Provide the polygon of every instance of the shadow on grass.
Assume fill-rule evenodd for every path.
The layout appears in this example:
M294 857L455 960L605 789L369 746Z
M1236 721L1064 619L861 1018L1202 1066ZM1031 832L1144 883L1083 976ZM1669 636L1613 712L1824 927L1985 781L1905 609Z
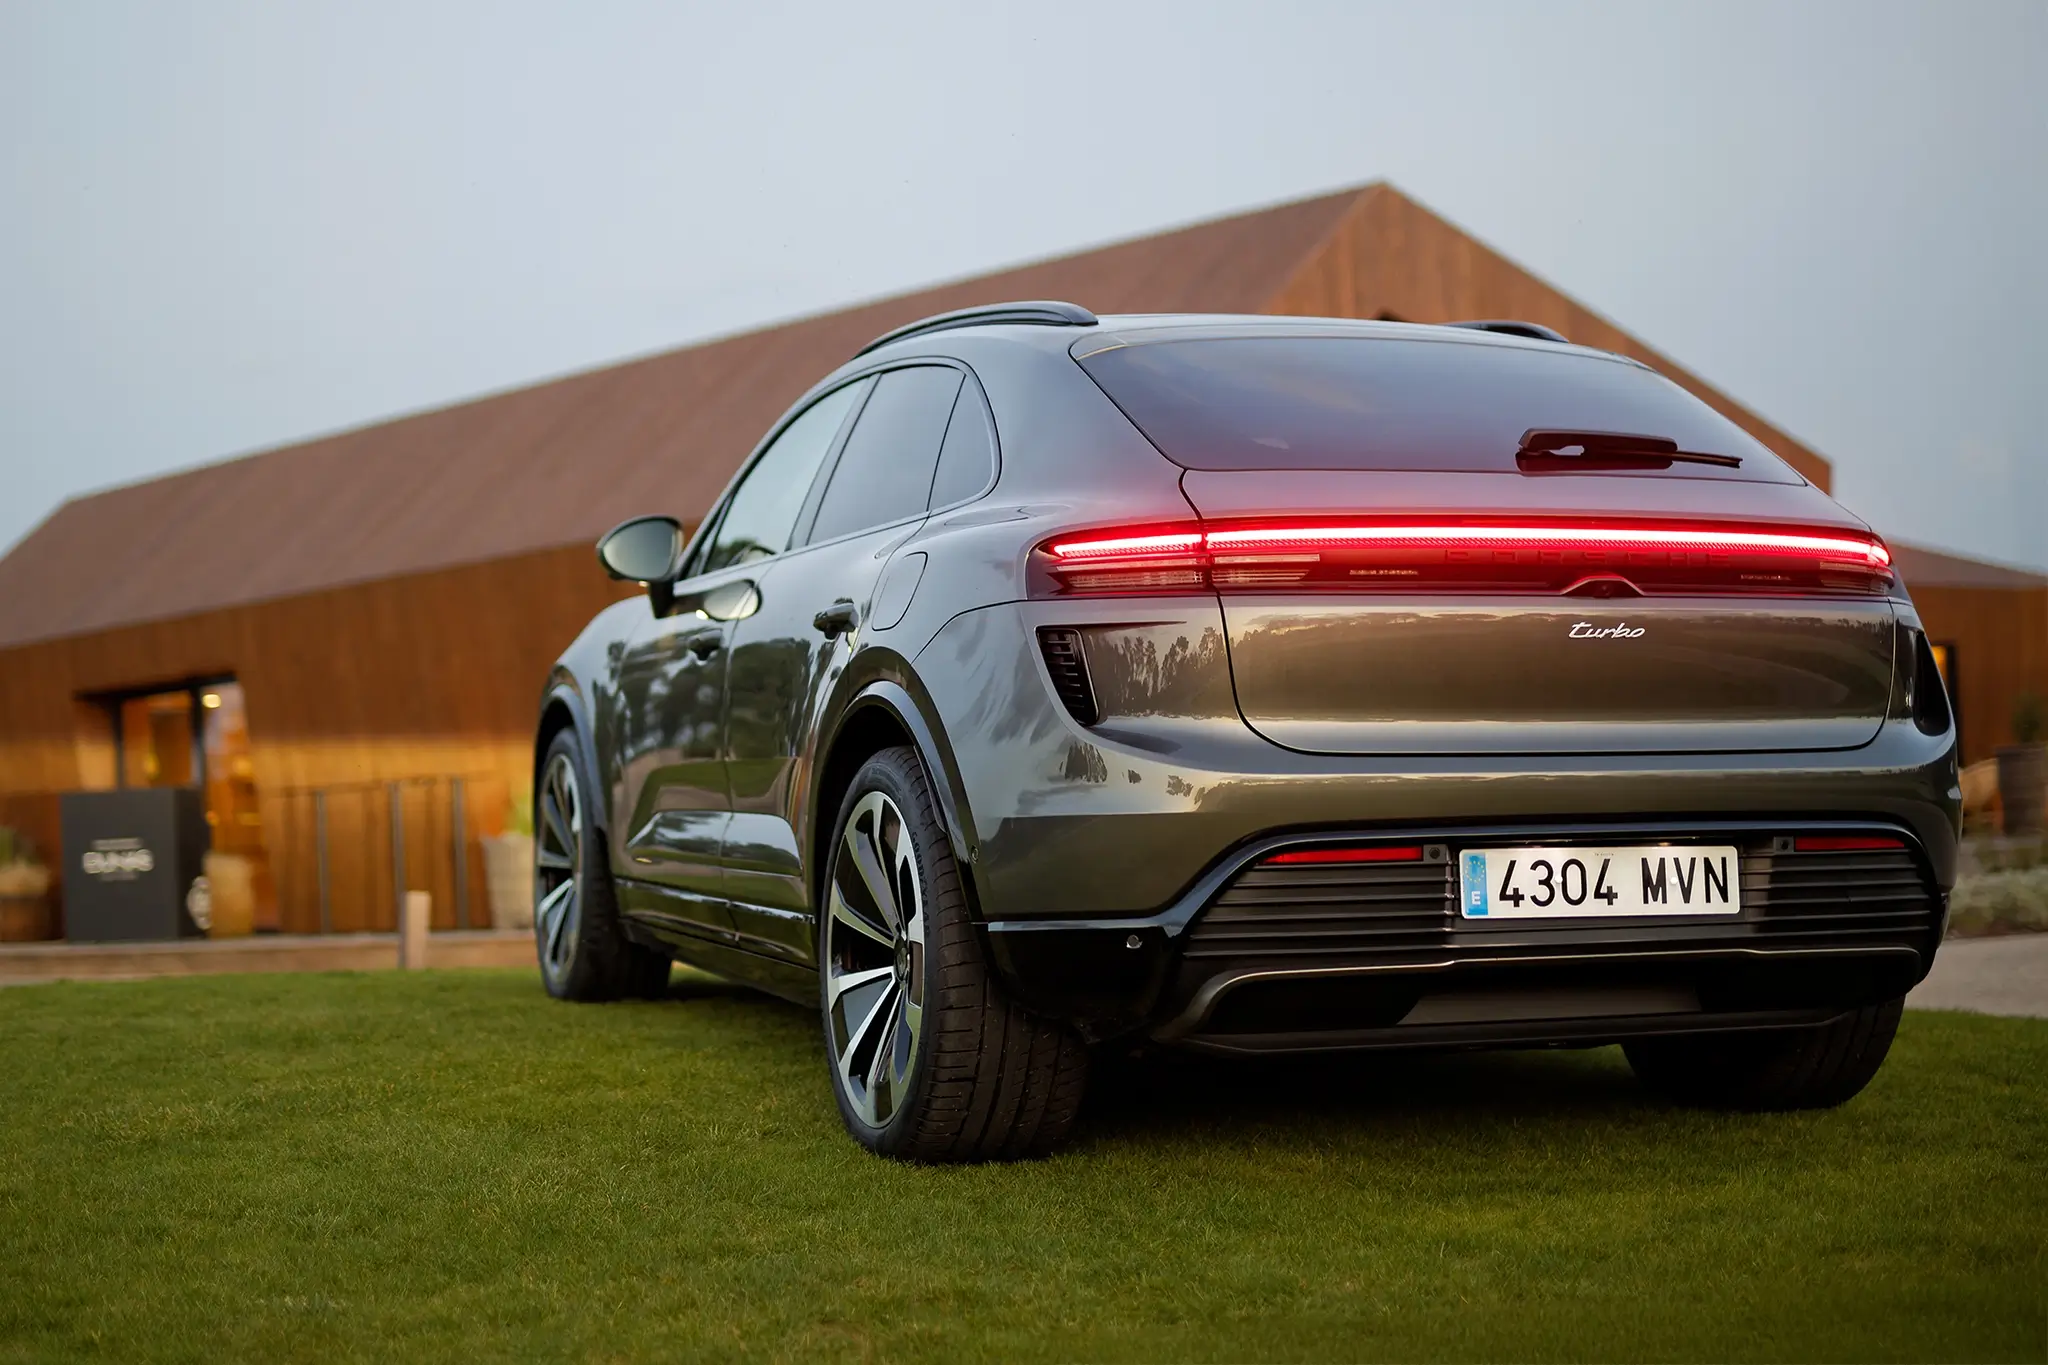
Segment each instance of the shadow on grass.
M1082 1122L1092 1134L1138 1136L1184 1130L1192 1122L1221 1120L1232 1125L1367 1123L1396 1120L1434 1124L1464 1120L1496 1122L1543 1118L1604 1119L1666 1111L1668 1106L1643 1089L1614 1051L1604 1049L1502 1052L1333 1054L1328 1056L1233 1060L1172 1053L1139 1059L1104 1056L1095 1069Z
M1615 1048L1505 1051L1374 1052L1238 1059L1156 1050L1137 1057L1108 1046L1097 1049L1076 1141L1152 1141L1198 1128L1274 1134L1276 1129L1322 1130L1396 1125L1445 1130L1485 1128L1553 1120L1569 1127L1633 1122L1671 1113L1671 1106L1641 1086ZM767 1035L801 1034L823 1077L823 1049L814 1011L704 973L678 971L665 998L669 1007L717 1003L740 1029Z
M790 1010L796 1008L787 1002L765 994L751 987L692 968L679 967L673 970L666 992L661 999L665 1002L683 1003L710 1000L727 1000L755 1002L770 1009Z

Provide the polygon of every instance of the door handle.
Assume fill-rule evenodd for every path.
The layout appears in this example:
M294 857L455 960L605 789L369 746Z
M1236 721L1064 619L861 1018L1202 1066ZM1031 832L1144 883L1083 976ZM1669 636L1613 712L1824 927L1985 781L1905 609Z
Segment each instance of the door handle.
M682 642L687 649L700 660L708 659L723 647L724 639L724 631L720 627L693 631L685 635Z
M847 599L840 599L831 606L816 613L813 619L814 627L829 639L852 630L858 622L859 614L853 602Z

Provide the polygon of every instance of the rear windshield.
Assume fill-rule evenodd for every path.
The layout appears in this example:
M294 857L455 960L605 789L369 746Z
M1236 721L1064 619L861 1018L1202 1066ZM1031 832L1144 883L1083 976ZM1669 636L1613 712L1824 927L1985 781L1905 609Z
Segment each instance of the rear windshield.
M1515 471L1523 434L1532 430L1610 432L1675 440L1679 450L1740 458L1736 468L1686 462L1670 466L1669 475L1798 483L1798 476L1757 441L1671 381L1634 364L1564 350L1457 341L1374 337L1272 337L1203 338L1124 345L1087 355L1078 362L1162 453L1183 467L1206 470L1285 469Z

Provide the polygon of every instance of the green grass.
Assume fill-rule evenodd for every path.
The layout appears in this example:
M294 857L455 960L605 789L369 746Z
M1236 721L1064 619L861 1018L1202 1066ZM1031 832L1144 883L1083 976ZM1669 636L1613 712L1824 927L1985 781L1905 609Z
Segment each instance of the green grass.
M867 1157L839 1132L810 1013L692 980L663 1003L571 1008L548 1001L528 973L449 973L191 979L0 990L0 1360L655 1358L912 1360L1703 1359L2043 1359L2048 1347L2042 1252L2048 1225L2048 1023L1909 1013L1890 1062L1866 1094L1833 1113L1738 1118L1677 1111L1646 1098L1615 1051L1455 1057L1252 1070L1167 1064L1105 1077L1070 1149L1045 1162L963 1169L915 1169Z

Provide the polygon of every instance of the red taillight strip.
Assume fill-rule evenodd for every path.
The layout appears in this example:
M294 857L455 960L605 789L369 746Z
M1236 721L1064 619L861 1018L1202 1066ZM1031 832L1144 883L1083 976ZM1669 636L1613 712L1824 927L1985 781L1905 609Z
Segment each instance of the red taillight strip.
M1423 849L1418 846L1348 846L1344 847L1300 849L1271 855L1262 861L1268 864L1327 864L1423 861Z
M1591 573L1619 574L1637 593L1884 593L1893 583L1890 551L1873 535L1835 529L1670 522L1637 524L1580 519L1453 522L1301 519L1232 522L1208 527L1192 522L1157 522L1078 533L1041 544L1039 560L1057 591L1099 594L1308 591L1525 591L1570 592Z
M1526 526L1439 526L1387 525L1252 528L1210 531L1203 541L1208 550L1373 546L1458 549L1515 548L1624 551L1637 550L1794 553L1858 559L1877 569L1890 565L1890 554L1881 542L1871 539L1774 532L1689 529Z
M1892 560L1887 547L1876 537L1754 530L1546 525L1499 525L1327 524L1235 528L1120 535L1055 542L1047 548L1054 557L1065 562L1134 556L1355 547L1446 549L1529 549L1559 551L1679 551L1784 554L1856 560L1873 569L1887 569Z
M1795 852L1896 850L1905 848L1904 840L1895 838L1860 836L1798 836L1793 840Z
M1198 532L1127 535L1104 538L1055 543L1048 547L1054 556L1064 561L1077 561L1093 558L1135 556L1162 554L1185 554L1202 548L1203 536Z

